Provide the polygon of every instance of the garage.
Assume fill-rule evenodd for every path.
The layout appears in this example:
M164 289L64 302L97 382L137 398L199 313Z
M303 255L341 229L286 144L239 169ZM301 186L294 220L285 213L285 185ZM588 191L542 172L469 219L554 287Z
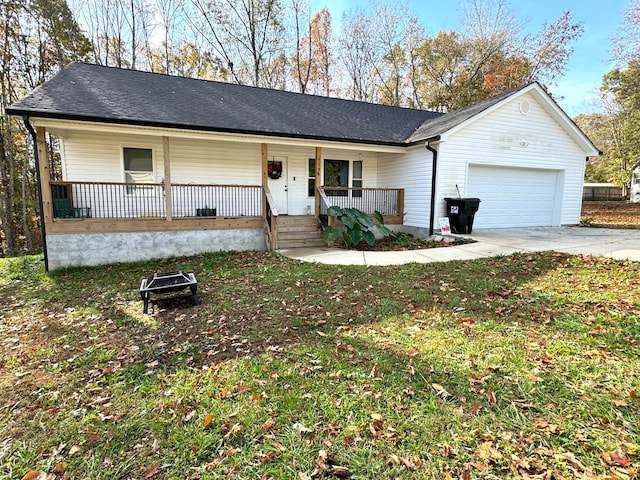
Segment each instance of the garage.
M556 170L518 168L498 166L470 165L468 171L467 196L481 198L481 204L474 221L474 228L494 228L544 226L555 226L560 224L560 208L562 171Z

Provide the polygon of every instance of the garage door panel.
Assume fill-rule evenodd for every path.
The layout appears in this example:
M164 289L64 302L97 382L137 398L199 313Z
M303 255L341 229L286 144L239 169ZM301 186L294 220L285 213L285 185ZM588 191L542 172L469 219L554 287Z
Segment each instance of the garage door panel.
M474 228L495 228L537 226L550 226L554 224L554 211L556 200L558 171L470 165L468 175L467 196L472 197L477 197L481 199L480 208L476 215L474 222Z

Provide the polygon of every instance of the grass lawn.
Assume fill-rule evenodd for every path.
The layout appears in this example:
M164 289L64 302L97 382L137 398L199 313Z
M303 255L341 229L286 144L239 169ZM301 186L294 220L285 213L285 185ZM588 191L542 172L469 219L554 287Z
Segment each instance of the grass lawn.
M330 266L301 263L267 253L207 255L141 264L76 269L45 276L40 258L0 259L0 479L44 478L107 479L416 479L520 478L525 479L634 479L640 467L640 263L548 253L502 257L473 261L387 267ZM138 293L140 279L153 271L193 270L199 279L199 306L185 299L167 303L144 316Z

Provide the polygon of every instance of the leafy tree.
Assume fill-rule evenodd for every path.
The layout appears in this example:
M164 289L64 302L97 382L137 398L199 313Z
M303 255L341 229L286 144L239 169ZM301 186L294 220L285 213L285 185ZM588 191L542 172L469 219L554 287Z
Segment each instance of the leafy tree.
M300 0L294 0L293 5L296 34L296 38L299 38L292 60L292 66L291 75L295 80L298 90L302 93L310 93L329 96L331 89L332 78L330 72L332 61L331 49L332 21L331 15L326 7L316 13L309 23L307 33L301 36L301 4Z
M364 10L360 9L343 14L342 26L339 40L342 64L347 80L345 95L350 99L362 101L373 101L373 89L374 87L371 72L374 61L374 29L372 20L368 18Z
M616 117L603 112L587 114L581 114L575 117L574 121L581 129L602 152L600 157L590 158L586 166L585 181L599 183L615 183L620 171L620 164L612 155L621 139L620 124L616 121Z
M624 21L619 31L617 36L612 39L612 52L613 58L617 60L620 65L624 65L629 61L635 59L640 59L640 0L630 0L624 14Z
M284 52L284 43L285 35L283 19L283 7L280 0L191 0L198 14L198 19L190 17L193 25L208 42L211 49L221 58L233 81L240 84L247 84L255 86L268 86L273 80L270 75L280 70L272 68Z
M536 80L545 85L553 85L564 72L568 61L573 51L571 44L582 35L584 30L581 24L573 23L569 12L565 11L556 22L550 25L545 25L541 31L531 39L527 38L524 53L530 64L530 71L524 79L528 82Z
M37 193L35 185L35 167L31 162L33 147L30 143L30 139L17 119L9 117L5 111L6 107L47 79L63 65L73 60L86 58L91 46L87 39L81 32L65 0L11 0L0 3L0 221L2 232L0 243L0 255L16 255L19 251L28 252L34 248L31 232L36 226L37 210Z
M416 96L421 97L421 103L432 109L446 111L460 108L474 102L529 83L536 80L547 86L553 84L565 69L567 61L572 52L571 44L582 32L582 26L571 21L570 13L566 12L552 25L546 26L535 36L522 36L520 27L503 0L468 0L465 11L465 27L463 32L440 32L433 38L427 39L416 50L418 57L415 62L419 75L423 78Z
M617 127L611 131L614 142L609 152L609 161L619 166L617 173L611 180L622 186L628 186L631 176L630 167L640 159L640 60L631 60L628 64L626 69L613 69L604 76L601 88L601 96L606 110L609 123Z
M428 108L440 111L453 108L459 103L456 98L457 87L460 83L459 74L465 70L465 46L457 32L439 32L435 38L426 40L416 50L417 57L416 64L419 75L422 79L418 85L419 90L415 94L421 104Z
M186 40L182 40L177 43L169 47L163 42L160 46L152 49L149 53L150 65L153 72L176 75L184 77L208 80L217 80L228 81L229 77L229 73L217 57L213 57L209 52Z

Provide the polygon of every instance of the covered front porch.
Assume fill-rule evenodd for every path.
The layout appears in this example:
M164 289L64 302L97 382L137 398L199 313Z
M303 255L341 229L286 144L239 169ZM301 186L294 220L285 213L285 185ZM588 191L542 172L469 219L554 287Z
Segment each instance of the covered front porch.
M233 175L238 183L211 183L206 180L219 175L206 173L204 168L213 169L219 151L231 152L238 142L206 141L201 135L191 143L182 135L170 135L135 137L129 131L116 141L120 150L131 144L135 150L143 150L142 146L149 145L151 166L148 176L138 164L139 171L132 171L125 158L123 181L113 181L113 175L99 172L115 170L114 165L123 160L107 150L103 155L80 144L108 140L114 133L72 131L69 126L52 128L51 133L61 133L65 148L63 159L63 180L53 180L49 169L45 126L38 126L36 131L42 191L43 217L47 235L93 235L165 232L220 232L216 242L223 243L233 236L242 237L244 231L261 232L265 249L278 249L283 244L292 247L282 220L292 216L309 218L315 224L317 233L327 224L326 210L333 205L357 208L371 214L378 210L389 225L403 225L404 188L367 186L376 180L375 162L366 160L363 168L363 154L353 154L353 160L335 160L337 149L259 142L243 143L237 159L228 153L221 171L228 166L248 173ZM196 153L207 158L197 165L188 149L195 149L199 144L202 148ZM92 179L87 179L88 164L91 168ZM334 158L325 162L326 151ZM257 244L255 238L249 243L252 248ZM305 239L301 237L300 246L307 245ZM232 243L228 248L241 248Z

